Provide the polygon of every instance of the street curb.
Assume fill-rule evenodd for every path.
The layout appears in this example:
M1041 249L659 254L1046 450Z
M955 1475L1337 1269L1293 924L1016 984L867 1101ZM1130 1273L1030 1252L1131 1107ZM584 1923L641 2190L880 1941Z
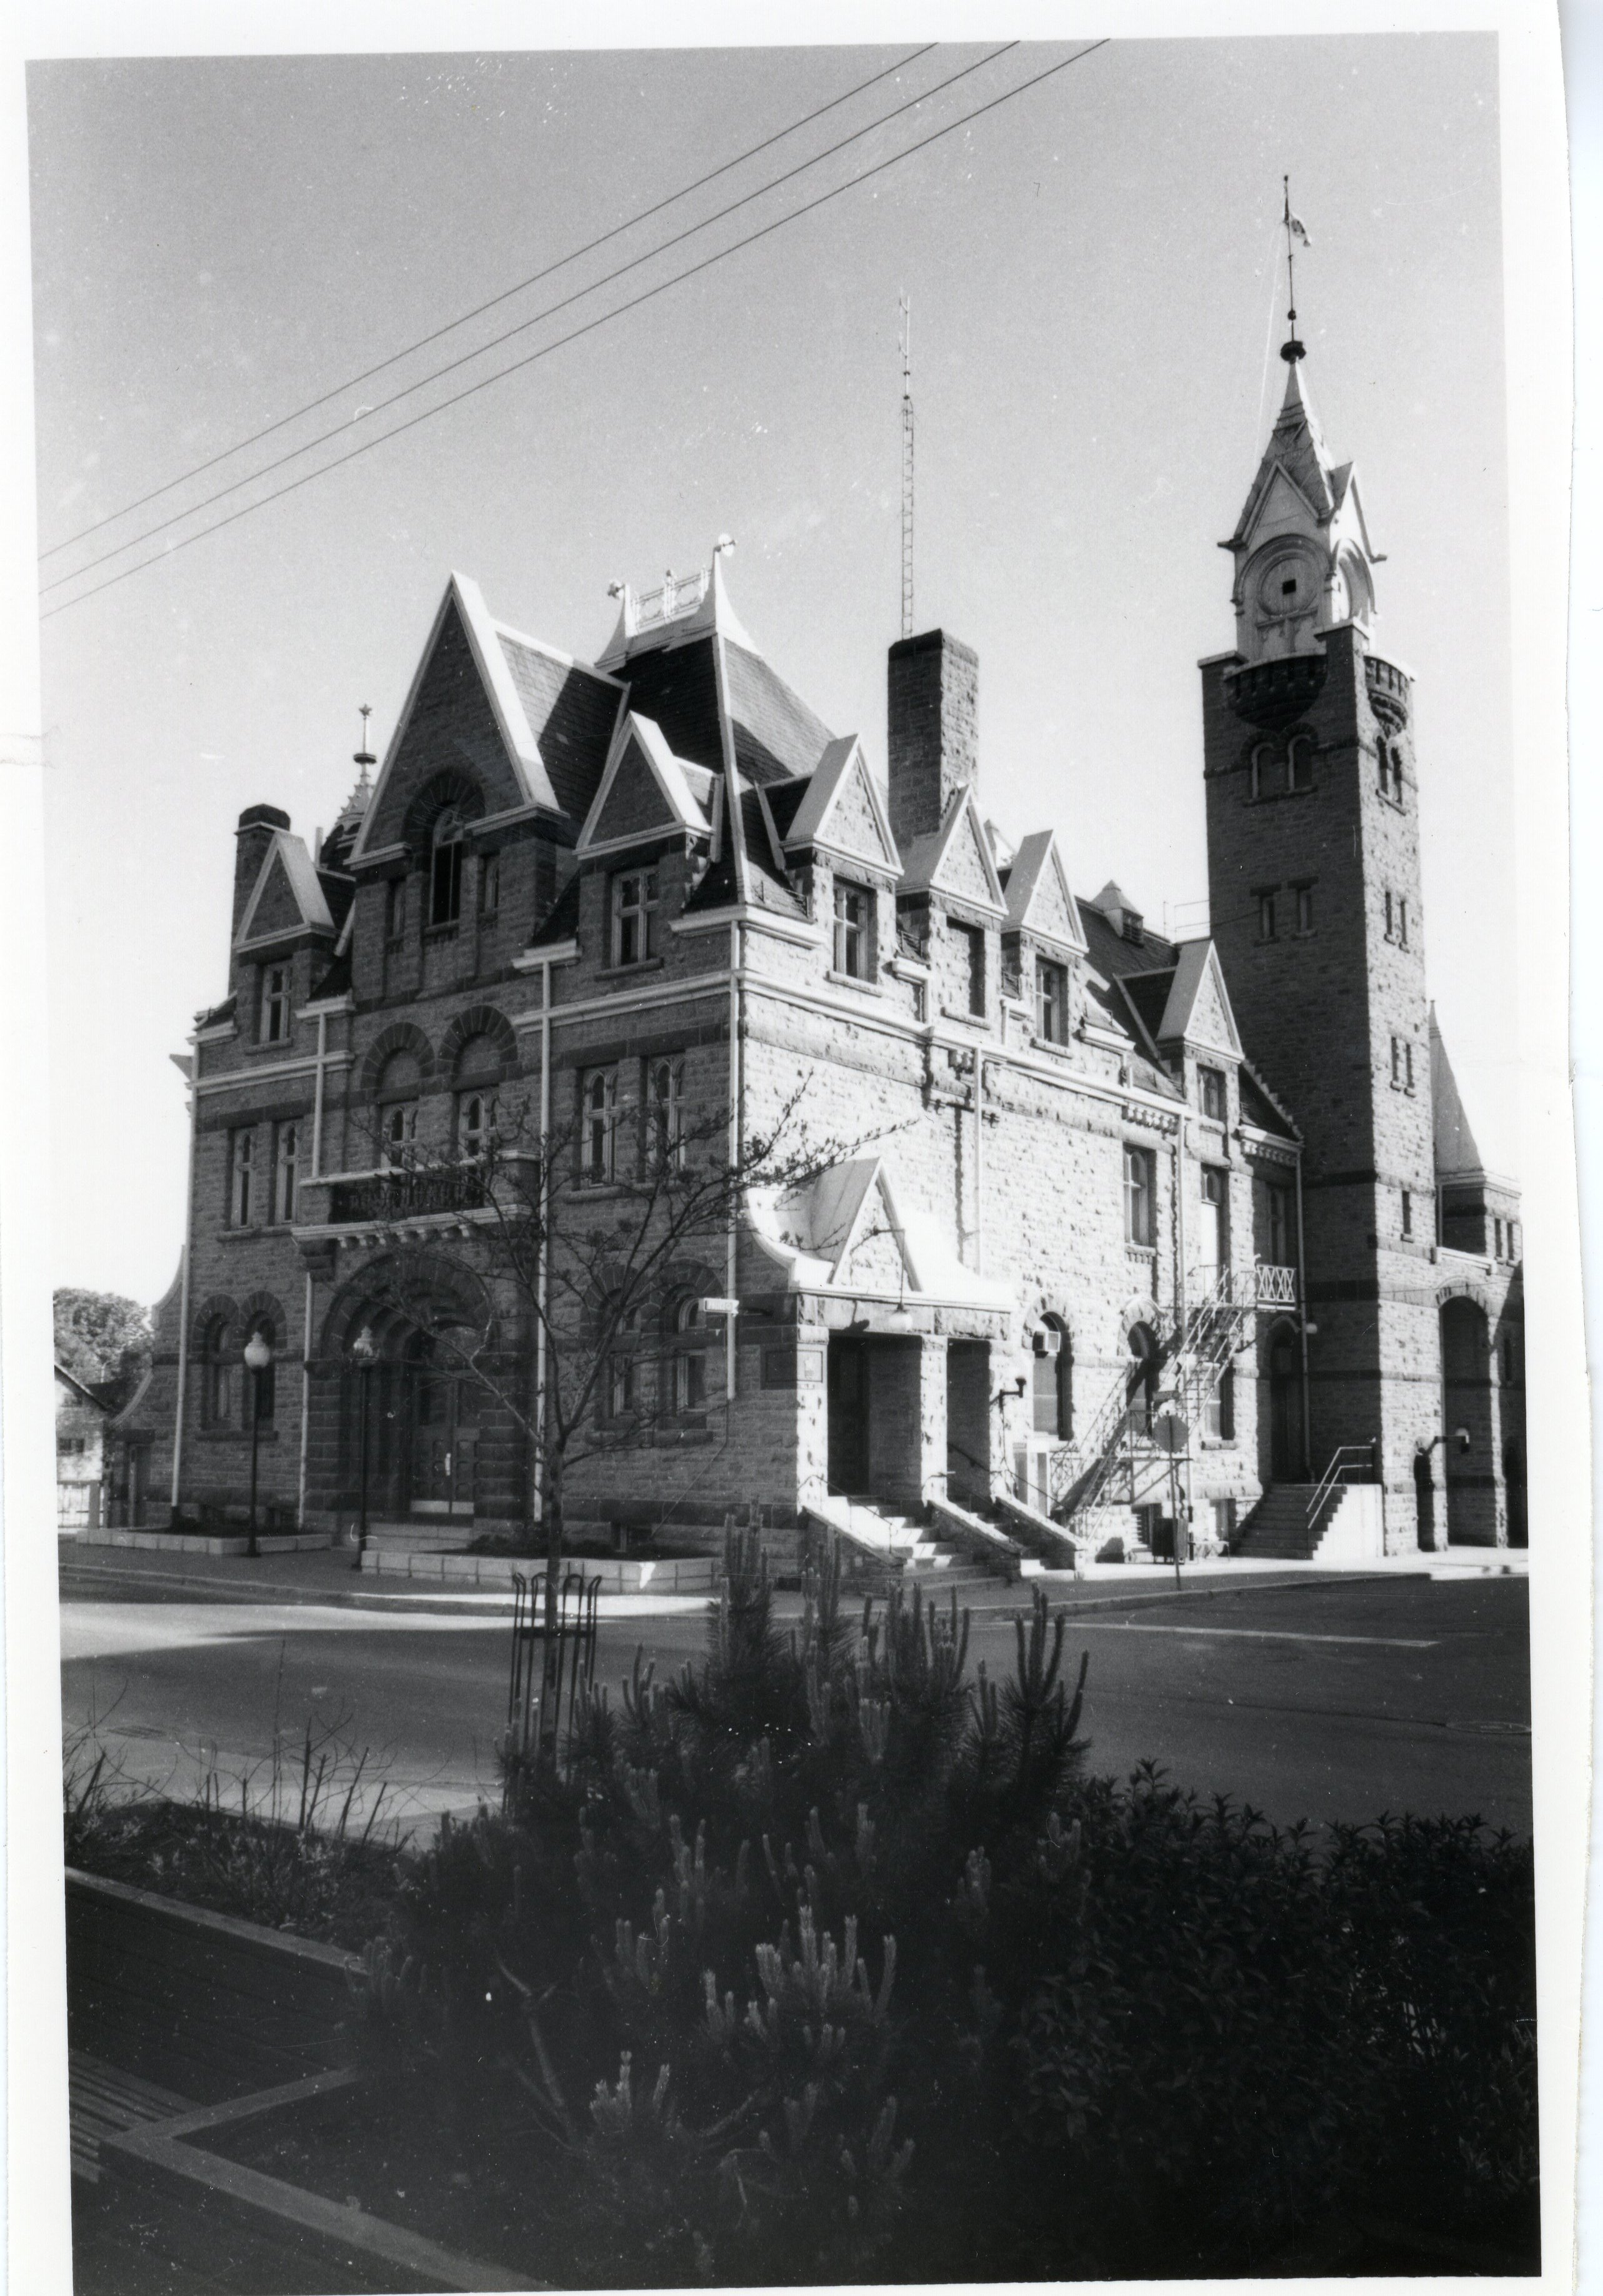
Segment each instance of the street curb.
M338 1589L313 1589L275 1582L212 1578L78 1562L76 1558L61 1563L62 1578L102 1578L122 1585L160 1587L227 1603L329 1607L378 1611L399 1610L454 1618L466 1615L510 1616L513 1596L481 1592L445 1597L436 1591L405 1595ZM1073 1582L1044 1587L1053 1610L1065 1609L1071 1618L1089 1611L1188 1598L1295 1591L1312 1593L1357 1586L1405 1583L1433 1577L1424 1560L1419 1570L1303 1574L1281 1578L1264 1574L1231 1581L1213 1576L1176 1588L1171 1583L1147 1587L1126 1587L1104 1592L1076 1594ZM1029 1618L1030 1607L1020 1603L1015 1590L999 1587L998 1602L968 1603L977 1618ZM683 1597L675 1597L673 1609L660 1615L685 1615ZM931 1599L941 1600L939 1581L925 1589ZM632 1610L627 1617L645 1619L652 1612Z

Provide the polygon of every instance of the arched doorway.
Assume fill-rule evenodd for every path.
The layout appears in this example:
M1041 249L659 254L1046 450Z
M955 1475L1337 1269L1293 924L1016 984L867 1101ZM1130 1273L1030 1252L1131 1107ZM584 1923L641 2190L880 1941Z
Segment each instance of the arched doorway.
M428 1332L414 1332L406 1347L405 1426L407 1503L410 1513L470 1517L474 1510L476 1456L482 1390L473 1366L478 1336L463 1325L444 1325Z
M1303 1455L1301 1363L1297 1330L1291 1322L1283 1321L1273 1325L1266 1337L1268 1405L1268 1472L1270 1481L1292 1480L1308 1472Z
M1440 1316L1446 1544L1494 1546L1498 1539L1490 1330L1485 1308L1476 1299L1458 1295L1444 1301Z
M1153 1330L1143 1322L1131 1326L1128 1335L1127 1406L1132 1415L1132 1423L1139 1432L1148 1430L1156 1406L1161 1363L1159 1344Z

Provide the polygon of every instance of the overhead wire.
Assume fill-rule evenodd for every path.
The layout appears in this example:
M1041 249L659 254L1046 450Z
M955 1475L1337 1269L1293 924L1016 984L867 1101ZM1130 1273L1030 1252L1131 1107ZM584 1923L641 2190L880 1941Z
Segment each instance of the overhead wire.
M382 414L527 332L758 201L979 70L1020 44L1007 43L754 190L638 254L615 268L450 360L364 411L369 420ZM270 475L347 432L348 422L343 421L182 509L158 519L149 527L43 585L45 594L79 579L115 557Z
M938 44L933 42L913 51L695 179L484 301L209 457L40 552L41 562L225 462L477 319L698 191L930 53Z
M900 150L711 255L547 344L499 368L432 406L424 409L380 436L364 439L346 454L299 476L195 532L108 577L106 580L45 609L42 619L49 619L92 598L150 566L171 558L182 550L339 468L472 398L489 387L533 365L642 306L875 177L1062 72L1109 43L1106 37L1086 45ZM62 581L79 579L103 558ZM120 554L113 550L106 558Z

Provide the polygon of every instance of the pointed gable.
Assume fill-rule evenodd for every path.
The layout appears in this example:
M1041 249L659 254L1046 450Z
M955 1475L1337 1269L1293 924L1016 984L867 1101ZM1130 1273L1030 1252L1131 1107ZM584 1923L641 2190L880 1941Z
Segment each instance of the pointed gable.
M657 724L631 711L624 718L579 840L579 850L588 851L662 834L671 836L710 830L713 775L706 769L674 755Z
M1046 830L1023 840L1011 865L1007 880L1007 931L1027 931L1061 948L1085 952L1086 938L1053 832Z
M972 787L964 787L954 795L941 829L933 835L915 840L904 857L903 893L928 892L974 908L993 912L999 919L1006 919L1007 906Z
M333 934L336 928L321 882L302 840L286 832L277 832L268 848L242 918L235 946L307 931Z
M1239 1061L1242 1050L1215 946L1210 939L1182 943L1163 1012L1155 1034L1160 1044L1184 1041Z
M856 735L832 741L805 788L783 840L787 851L812 847L892 873L900 871L900 862L886 815Z

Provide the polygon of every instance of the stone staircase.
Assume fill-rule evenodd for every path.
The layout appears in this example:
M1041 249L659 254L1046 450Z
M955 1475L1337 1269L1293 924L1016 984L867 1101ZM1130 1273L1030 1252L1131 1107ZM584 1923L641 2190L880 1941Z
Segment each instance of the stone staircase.
M964 1553L951 1542L936 1537L913 1515L883 1507L869 1497L833 1495L810 1503L803 1512L841 1536L843 1557L854 1584L883 1588L892 1583L922 1582L945 1588L989 1584L1006 1573L1002 1565Z
M1256 1560L1313 1560L1332 1533L1348 1492L1341 1483L1325 1488L1322 1503L1311 1513L1319 1486L1305 1482L1272 1484L1244 1521L1232 1546L1233 1554Z

